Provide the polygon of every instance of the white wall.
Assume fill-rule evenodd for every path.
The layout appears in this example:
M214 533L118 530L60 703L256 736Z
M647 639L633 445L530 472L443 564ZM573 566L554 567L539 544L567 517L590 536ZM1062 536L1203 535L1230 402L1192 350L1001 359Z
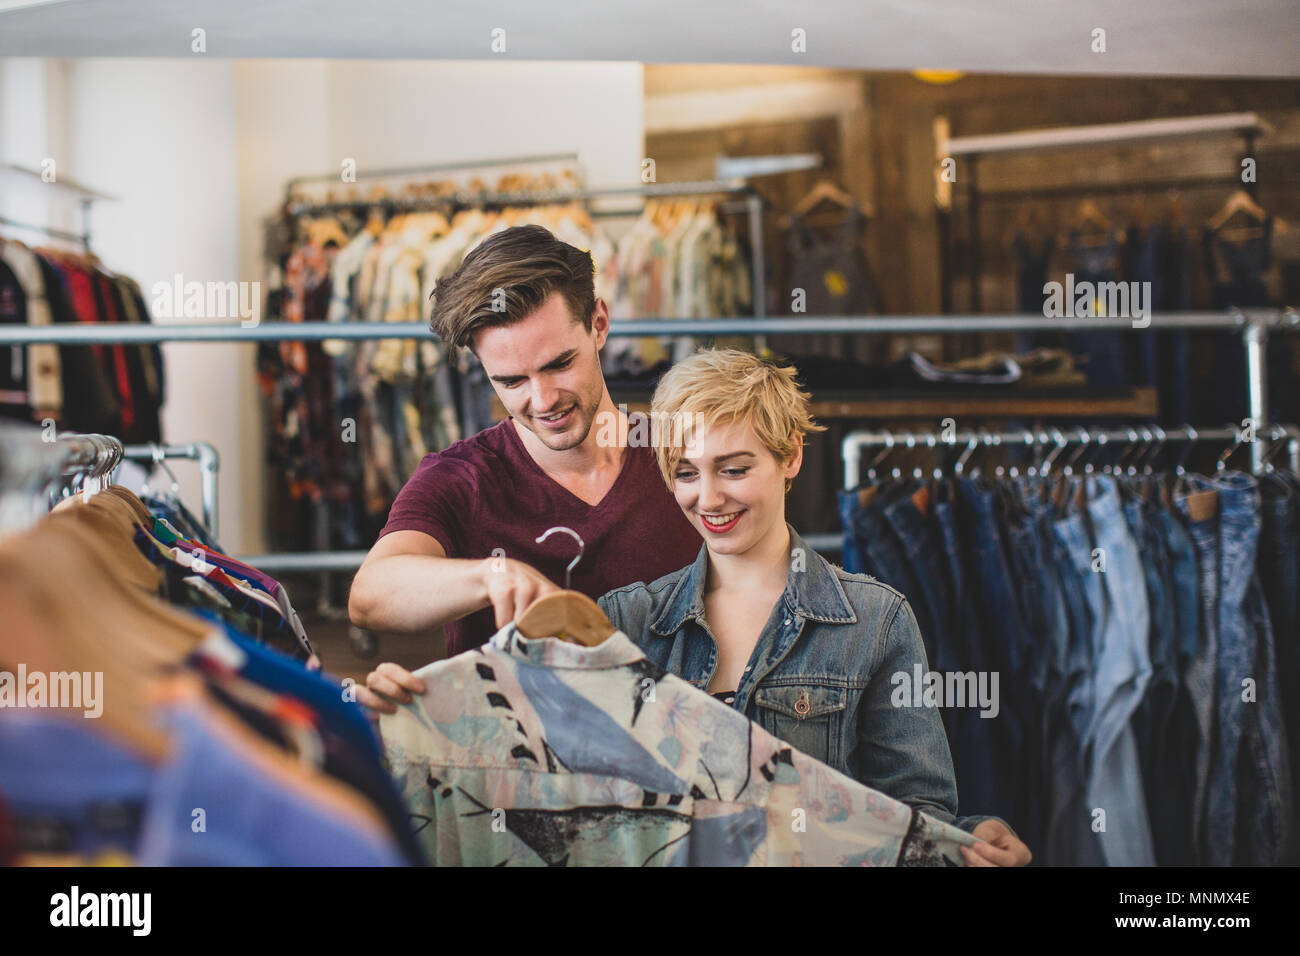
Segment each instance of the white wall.
M255 277L240 274L236 158L235 64L227 60L74 60L70 120L73 137L72 165L78 179L118 198L95 206L93 247L106 264L137 279L150 303L152 286L181 273L186 281L224 282ZM248 542L254 516L242 491L242 475L261 460L260 441L246 426L253 401L252 357L247 345L164 344L167 390L162 422L163 437L170 442L210 441L221 454L221 543L239 551ZM196 464L182 462L170 466L181 480L184 499L196 507L200 497ZM199 322L154 316L157 322Z
M86 59L71 61L65 76L57 61L0 60L0 157L33 167L66 136L69 174L119 199L95 207L95 249L106 265L135 277L146 291L180 272L187 281L263 281L262 220L278 208L287 178L336 171L346 156L365 169L577 151L590 184L638 183L644 146L642 66L628 63L263 60ZM165 345L169 386L162 427L167 441L210 440L221 452L221 541L236 554L265 550L263 433L252 345ZM187 501L199 502L196 467L175 465Z

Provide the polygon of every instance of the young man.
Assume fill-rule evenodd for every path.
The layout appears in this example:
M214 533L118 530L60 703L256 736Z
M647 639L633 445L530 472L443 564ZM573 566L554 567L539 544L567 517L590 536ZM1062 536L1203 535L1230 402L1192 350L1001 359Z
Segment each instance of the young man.
M417 633L445 626L449 656L479 646L536 599L565 582L565 568L578 553L578 543L559 532L540 544L534 540L556 525L573 529L583 540L582 561L573 570L570 586L596 599L613 588L657 578L693 562L702 542L663 483L652 447L619 445L610 437L628 435L627 419L612 405L598 357L608 335L610 318L606 304L594 296L592 258L539 226L527 225L494 234L469 253L459 271L437 285L431 328L449 347L470 346L482 364L510 418L442 451L427 455L397 497L381 535L353 581L348 608L353 623L372 630ZM371 673L357 695L363 704L385 713L396 709L380 694L406 702L406 691L421 689L412 674L387 662Z

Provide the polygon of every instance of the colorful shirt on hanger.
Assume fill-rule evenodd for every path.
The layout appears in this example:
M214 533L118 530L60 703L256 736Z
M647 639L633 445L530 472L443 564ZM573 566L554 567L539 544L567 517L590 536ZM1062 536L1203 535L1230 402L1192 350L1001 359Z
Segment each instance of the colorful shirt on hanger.
M865 866L964 865L959 847L978 843L976 838L864 786L797 751L724 704L652 664L624 633L617 632L595 647L521 637L511 623L481 648L418 670L427 692L379 721L391 767L401 785L421 839L434 865L826 865Z

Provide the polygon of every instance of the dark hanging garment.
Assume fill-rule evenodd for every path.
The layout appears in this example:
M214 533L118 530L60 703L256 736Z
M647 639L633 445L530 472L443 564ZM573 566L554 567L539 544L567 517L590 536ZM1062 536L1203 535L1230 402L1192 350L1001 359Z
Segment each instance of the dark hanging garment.
M0 416L25 421L32 421L32 409L29 402L26 347L15 345L0 351ZM16 274L4 261L0 259L0 325L27 325L27 296Z
M70 430L97 433L116 434L115 429L120 419L118 399L93 346L60 346L64 398L62 427ZM41 256L40 261L53 324L71 324L80 321L70 297L64 272L60 267Z
M1203 230L1203 248L1208 275L1212 284L1213 304L1216 309L1261 308L1271 305L1266 279L1271 262L1271 245L1274 219L1269 215L1260 226L1258 235L1243 239L1229 239L1222 235L1229 230ZM1204 420L1240 422L1248 413L1244 345L1238 333L1217 334L1213 363L1215 387L1201 398L1210 406L1204 410L1209 417ZM1278 335L1271 338L1267 352L1269 387L1267 414L1278 421L1287 406L1293 344L1289 336Z
M1069 334L1070 349L1076 353L1088 356L1085 368L1089 387L1122 387L1132 384L1129 333L1122 331L1076 331ZM1108 235L1098 244L1087 242L1078 230L1071 230L1065 249L1066 272L1073 274L1076 288L1081 283L1112 283L1120 280L1120 243L1114 234ZM1078 323L1086 322L1087 316L1077 316L1072 320Z
M859 211L848 211L844 222L828 234L808 228L802 217L794 217L787 233L787 247L792 265L787 291L776 312L783 314L791 309L793 289L802 289L804 293L804 311L793 316L848 316L873 314L877 309L877 301L861 241L867 220ZM800 353L870 361L873 354L867 337L841 334L811 334L768 335L769 346L779 353Z

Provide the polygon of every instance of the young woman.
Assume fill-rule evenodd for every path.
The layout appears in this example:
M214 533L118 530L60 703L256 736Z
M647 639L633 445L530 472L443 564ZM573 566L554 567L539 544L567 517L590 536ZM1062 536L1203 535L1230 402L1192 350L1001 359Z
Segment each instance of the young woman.
M973 833L988 843L963 850L972 865L1025 865L1031 857L1028 849L998 817L954 818L957 796L950 747L937 709L891 705L891 675L929 669L912 607L901 593L869 576L845 572L809 549L785 519L785 495L802 464L802 435L822 428L811 421L807 395L797 388L794 368L780 368L739 350L704 351L672 367L659 382L650 408L660 469L683 512L705 539L695 563L649 583L637 583L606 593L598 602L615 625L637 643L650 660L731 705L792 746L871 787Z

